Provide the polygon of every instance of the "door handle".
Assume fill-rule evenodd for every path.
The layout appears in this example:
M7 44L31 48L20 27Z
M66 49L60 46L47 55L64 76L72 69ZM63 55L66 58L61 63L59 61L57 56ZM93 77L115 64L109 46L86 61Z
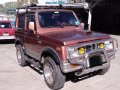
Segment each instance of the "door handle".
M43 42L39 41L37 42L40 44Z

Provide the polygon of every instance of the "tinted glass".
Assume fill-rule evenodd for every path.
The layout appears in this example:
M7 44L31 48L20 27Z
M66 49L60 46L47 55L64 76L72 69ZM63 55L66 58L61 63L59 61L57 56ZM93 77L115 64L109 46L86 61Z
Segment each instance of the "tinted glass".
M24 15L19 15L18 18L18 28L24 28Z
M10 23L8 22L0 22L0 28L12 28Z
M69 26L78 25L79 22L77 20L73 13L74 12L68 12L61 11L57 12L43 12L39 13L39 23L41 27L54 27L65 26Z

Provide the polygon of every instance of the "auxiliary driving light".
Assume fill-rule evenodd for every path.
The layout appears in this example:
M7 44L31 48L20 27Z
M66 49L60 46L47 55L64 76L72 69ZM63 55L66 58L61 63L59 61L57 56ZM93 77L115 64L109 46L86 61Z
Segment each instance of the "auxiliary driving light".
M81 47L80 49L79 47L79 54L81 55L85 54L85 48Z
M103 49L105 47L104 43L100 43L99 46L99 48Z

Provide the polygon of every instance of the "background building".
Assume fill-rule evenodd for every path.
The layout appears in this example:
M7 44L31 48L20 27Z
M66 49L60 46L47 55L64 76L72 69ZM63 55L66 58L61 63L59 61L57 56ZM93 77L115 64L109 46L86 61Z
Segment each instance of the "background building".
M38 0L17 0L18 4L18 7L20 7L27 4L34 3L38 3Z
M2 4L0 4L0 9L4 8L4 5Z
M17 2L8 2L6 3L5 4L5 8L8 9L13 9L17 7Z
M17 8L17 2L8 2L6 3L5 4L5 10L7 14L11 14L15 13L15 9Z
M0 4L0 14L4 12L4 5L2 4Z

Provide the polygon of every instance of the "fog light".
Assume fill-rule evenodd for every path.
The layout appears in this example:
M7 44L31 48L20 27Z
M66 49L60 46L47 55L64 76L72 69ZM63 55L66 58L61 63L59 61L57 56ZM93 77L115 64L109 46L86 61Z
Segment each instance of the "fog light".
M104 43L100 43L99 46L99 48L103 49L105 47Z
M81 47L80 49L79 47L79 54L81 55L85 54L85 48Z

